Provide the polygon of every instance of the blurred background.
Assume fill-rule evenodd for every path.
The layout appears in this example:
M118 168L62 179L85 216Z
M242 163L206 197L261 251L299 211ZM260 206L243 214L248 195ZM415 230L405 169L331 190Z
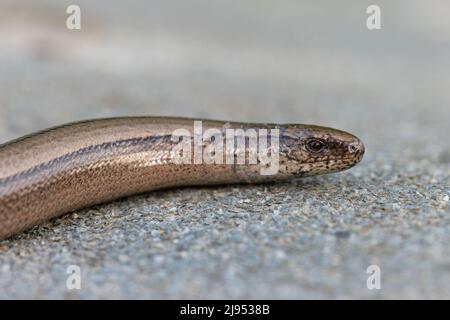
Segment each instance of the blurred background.
M335 127L356 134L367 144L364 163L348 172L278 185L187 189L148 194L89 209L56 220L0 244L0 286L0 298L442 298L450 298L450 213L449 206L450 146L449 138L450 103L450 3L446 1L271 1L267 0L227 1L196 0L184 1L0 1L0 143L54 125L89 118L134 115L206 117L220 120L309 123ZM83 290L67 290L65 268L71 264L80 265L84 275ZM366 8L373 3L381 7L381 30L366 29ZM366 268L373 263L381 267L382 290L368 290ZM73 3L81 7L81 30L66 29L67 7Z

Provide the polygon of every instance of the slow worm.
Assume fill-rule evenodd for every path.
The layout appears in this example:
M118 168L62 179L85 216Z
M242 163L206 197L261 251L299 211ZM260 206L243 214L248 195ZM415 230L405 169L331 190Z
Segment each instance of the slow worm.
M281 180L340 171L351 167L360 161L364 153L364 147L360 140L351 134L339 130L317 126L294 124L259 124L202 120L203 131L214 128L225 135L226 129L234 129L241 134L253 129L260 130L265 129L269 134L267 145L272 146L273 129L278 129L278 170L273 174L261 175L261 168L268 165L258 158L256 163L194 163L182 163L174 161L174 156L181 156L173 148L183 140L183 135L174 140L174 132L184 132L192 142L189 159L194 159L195 145L194 120L185 118L129 117L92 120L73 123L49 129L17 139L0 146L0 239L4 239L56 216L82 208L136 194L169 187L239 183L254 183ZM249 160L250 136L244 137L245 159ZM235 139L232 145L235 149L231 157L235 159L240 151ZM201 152L217 140L202 141ZM224 149L224 159L229 153ZM268 154L277 151L273 149Z

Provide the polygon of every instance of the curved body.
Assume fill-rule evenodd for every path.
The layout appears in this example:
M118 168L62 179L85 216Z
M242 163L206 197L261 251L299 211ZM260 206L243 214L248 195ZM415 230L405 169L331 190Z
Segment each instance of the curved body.
M364 152L363 144L355 137L342 131L322 127L299 125L254 124L202 120L203 130L214 128L225 134L225 129L236 128L279 129L279 170L273 175L261 175L258 170L262 164L235 164L175 163L174 158L174 147L179 141L173 138L174 131L182 129L185 135L189 133L194 136L194 120L180 118L131 117L92 120L64 125L24 137L0 146L0 239L8 237L51 218L74 210L128 196L157 189L190 185L263 182L337 171L351 167L361 159ZM327 145L325 151L316 152L320 146L310 140L318 139ZM203 141L202 150L207 147L209 141Z

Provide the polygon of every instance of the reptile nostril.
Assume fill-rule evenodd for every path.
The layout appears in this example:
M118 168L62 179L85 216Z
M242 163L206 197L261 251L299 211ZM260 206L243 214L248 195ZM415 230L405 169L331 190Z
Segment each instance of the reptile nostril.
M365 148L364 149L364 145L360 140L356 140L358 141L353 142L348 145L348 151L353 154L364 154Z
M353 154L353 153L357 153L360 149L360 144L356 142L352 143L351 142L348 146L348 151Z

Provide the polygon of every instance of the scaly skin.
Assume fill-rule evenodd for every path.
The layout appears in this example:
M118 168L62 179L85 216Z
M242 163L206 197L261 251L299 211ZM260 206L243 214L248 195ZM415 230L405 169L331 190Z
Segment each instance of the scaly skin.
M194 119L178 118L130 117L83 121L54 128L24 137L0 146L0 240L11 236L49 219L71 211L131 195L169 187L239 183L254 183L283 180L304 176L323 174L348 169L360 161L364 153L364 146L358 138L346 132L324 127L293 124L257 124L203 120L203 129L216 128L224 133L225 128L260 129L279 129L279 170L274 175L260 175L262 163L250 164L176 164L173 149L177 142L171 139L174 130L185 129L188 133L193 134ZM211 141L205 141L203 148L207 147Z

